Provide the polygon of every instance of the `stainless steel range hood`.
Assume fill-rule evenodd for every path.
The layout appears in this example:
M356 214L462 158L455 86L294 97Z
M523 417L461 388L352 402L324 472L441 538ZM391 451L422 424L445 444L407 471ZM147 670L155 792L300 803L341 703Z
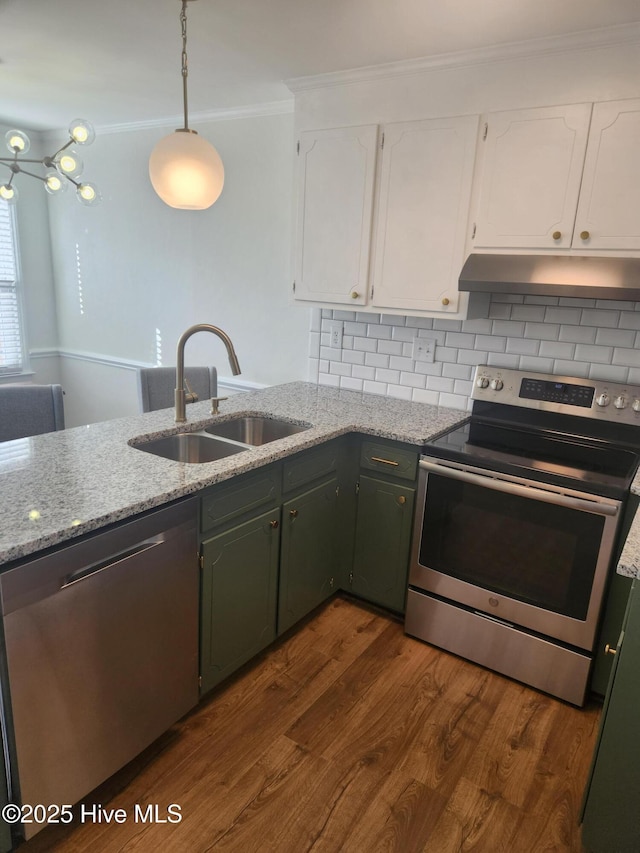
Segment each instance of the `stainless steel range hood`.
M484 254L477 253L469 256L463 267L459 281L459 291L509 294L538 295L640 301L640 258L540 255Z

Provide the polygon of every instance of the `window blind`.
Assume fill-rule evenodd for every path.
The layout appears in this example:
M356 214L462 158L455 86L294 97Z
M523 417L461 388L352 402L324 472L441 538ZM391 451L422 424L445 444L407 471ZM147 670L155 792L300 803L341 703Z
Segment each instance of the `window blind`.
M23 349L19 298L18 293L15 221L13 211L6 202L0 200L0 375L21 372L23 367Z

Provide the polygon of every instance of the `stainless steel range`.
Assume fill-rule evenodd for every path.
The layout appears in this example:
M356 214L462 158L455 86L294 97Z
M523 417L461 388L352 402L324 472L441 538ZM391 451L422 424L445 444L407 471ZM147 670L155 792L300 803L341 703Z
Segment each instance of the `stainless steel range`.
M471 419L425 446L421 460L405 628L407 633L580 706L585 699L602 605L630 486L640 461L640 387L479 366L475 378Z

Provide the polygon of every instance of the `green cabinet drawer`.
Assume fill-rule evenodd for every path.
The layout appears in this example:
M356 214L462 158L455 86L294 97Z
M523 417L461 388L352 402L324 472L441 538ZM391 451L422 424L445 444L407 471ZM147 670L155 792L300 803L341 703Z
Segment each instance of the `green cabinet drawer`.
M301 488L321 478L335 475L340 464L345 445L341 438L320 446L300 453L284 462L283 487L283 492L288 493Z
M418 459L419 454L417 449L413 449L393 443L363 440L361 446L360 464L362 468L409 480L415 480L417 475Z
M280 487L281 465L273 464L260 470L236 477L229 481L215 486L203 496L201 506L201 532L205 533L247 513L255 513L280 502Z

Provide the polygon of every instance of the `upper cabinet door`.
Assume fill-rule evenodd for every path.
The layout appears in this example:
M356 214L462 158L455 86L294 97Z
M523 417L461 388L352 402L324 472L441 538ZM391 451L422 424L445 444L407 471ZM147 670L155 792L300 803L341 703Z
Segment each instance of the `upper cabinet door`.
M376 307L452 313L458 309L457 279L463 263L478 125L478 116L459 117L390 124L385 126L374 254L373 290L372 304Z
M480 248L570 248L584 160L591 109L591 104L574 105L495 113L488 116L474 245Z
M573 248L598 249L640 250L640 170L638 163L640 148L640 99L598 103L594 107L573 241Z
M297 185L298 198L295 297L299 299L334 303L365 304L367 296L372 209L378 129L376 125L301 132L299 143Z

